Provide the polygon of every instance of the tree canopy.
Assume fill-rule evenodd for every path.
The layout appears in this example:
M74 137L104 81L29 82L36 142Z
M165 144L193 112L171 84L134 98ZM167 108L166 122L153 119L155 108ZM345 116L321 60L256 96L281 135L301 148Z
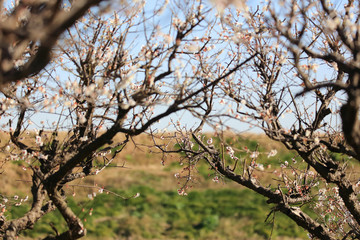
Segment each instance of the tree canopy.
M1 124L7 138L1 144L4 172L9 161L20 160L33 172L31 183L31 209L19 219L6 219L6 215L0 214L0 235L5 239L13 239L24 230L32 227L41 217L58 208L69 230L45 239L77 239L85 236L86 231L81 220L67 204L64 186L72 181L103 173L133 137L142 134L151 134L155 147L164 155L179 152L184 169L176 176L182 184L178 191L179 195L186 195L200 161L206 161L212 169L215 181L229 179L265 197L273 208L267 218L280 211L309 232L310 237L324 239L359 238L360 210L358 198L359 182L356 173L360 150L359 106L360 102L358 53L360 48L359 33L359 3L351 0L341 3L323 0L311 1L269 1L231 6L231 2L217 1L219 11L201 1L138 1L122 3L117 11L106 11L105 5L92 11L87 10L101 1L85 1L77 0L67 6L61 1L34 2L22 1L4 14L1 45ZM253 149L236 147L236 142L228 140L229 132L239 132L239 128L246 125L262 131L271 139L282 143L295 157L271 167L267 159L276 158L277 150L263 152L260 145ZM169 134L159 128L157 123L177 113L192 115L193 124L178 118L171 123L173 131ZM8 197L0 195L2 208L6 210ZM116 134L122 134L123 142L112 141ZM270 182L262 181L268 174L274 178ZM205 134L202 130L211 128L213 132Z

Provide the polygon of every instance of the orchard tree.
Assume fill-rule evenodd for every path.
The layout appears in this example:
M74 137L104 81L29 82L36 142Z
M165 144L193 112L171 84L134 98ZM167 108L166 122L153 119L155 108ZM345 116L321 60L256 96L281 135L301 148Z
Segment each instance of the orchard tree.
M245 59L252 57L244 66L225 78L213 88L207 89L203 93L207 98L202 111L195 113L216 129L214 136L203 135L196 131L186 131L182 128L178 128L178 151L186 153L181 161L186 165L183 171L175 176L183 183L178 193L185 194L194 177L197 163L203 159L211 165L214 173L214 181L229 179L264 196L272 207L267 219L274 220L275 213L280 212L286 215L309 233L309 238L326 239L360 239L360 216L358 162L360 158L360 125L359 118L360 96L360 83L359 52L360 48L359 1L306 1L298 1L280 0L267 2L246 10L224 9L222 17L222 37L230 42L224 50L231 59ZM281 143L292 152L293 158L282 160L277 157L277 149L260 152L261 145L254 149L239 146L235 141L230 141L225 132L232 129L239 123L246 123L261 130L271 139ZM277 167L269 164L271 159L278 159ZM270 179L269 174L275 181L265 182L262 179Z
M267 218L274 220L275 213L281 212L309 232L310 236L322 239L359 238L360 209L357 195L359 186L356 170L359 158L359 67L357 63L359 44L359 2L349 1L340 3L320 0L310 1L279 1L246 6L242 3L239 9L226 9L227 4L236 1L216 1L219 5L219 14L200 1L156 1L149 4L139 0L123 5L119 11L100 15L99 11L89 12L75 23L74 28L67 28L95 2L78 0L66 11L59 0L51 7L47 4L18 6L4 17L14 20L5 26L17 26L25 32L11 30L8 42L4 41L1 64L3 81L1 105L2 129L9 138L1 141L4 171L11 161L21 161L21 166L32 172L31 197L1 196L0 236L5 239L14 239L24 230L30 228L46 214L58 209L67 224L68 230L45 239L76 239L85 236L86 230L81 220L68 205L66 185L77 180L102 173L134 136L144 133L152 134L156 146L165 153L183 152L184 171L176 175L183 184L177 192L184 196L194 177L197 163L202 160L209 163L214 173L214 181L230 179L264 196L273 207ZM263 130L268 137L281 143L292 152L295 158L284 161L279 159L278 167L268 165L267 160L277 158L276 149L266 152L257 149L237 148L228 141L226 132L240 123L245 123ZM154 124L176 112L187 112L200 120L198 125L174 121L176 133L170 135L156 130ZM24 216L10 220L5 210L27 202L31 203L30 209ZM177 148L158 142L157 137L178 141ZM202 135L201 128L213 125L214 137ZM61 24L57 17L48 16L76 16ZM29 34L38 31L38 22L49 34ZM112 140L116 134L121 134L123 141L119 143ZM262 182L263 176L271 175L274 181ZM65 30L64 37L55 44L60 34ZM59 14L51 15L49 11L55 9ZM66 15L78 9L78 14ZM85 4L77 9L76 4ZM50 49L53 57L50 63Z
M0 1L1 15L0 38L1 46L0 63L0 84L3 85L36 75L48 64L51 58L51 51L62 33L67 29L74 24L76 20L83 16L90 7L100 4L101 0L76 0L72 1L52 0L16 0L12 1Z
M88 13L77 21L73 27L67 29L63 38L55 46L52 38L44 43L47 50L53 47L53 59L45 69L39 71L45 64L42 57L42 42L34 51L34 55L21 55L27 62L14 68L14 77L3 81L9 82L29 76L23 80L11 83L2 87L1 112L2 128L7 137L1 141L3 170L11 161L21 161L19 165L31 173L31 196L9 196L1 195L0 236L4 239L15 239L23 230L32 228L40 218L58 209L67 224L67 231L46 237L45 239L79 239L87 233L80 217L68 206L67 197L73 193L66 190L66 186L79 179L101 174L123 149L132 137L147 132L152 132L151 126L171 114L182 111L189 111L194 114L202 113L212 100L211 92L220 83L255 57L255 53L243 58L225 55L222 49L229 45L228 39L224 39L219 31L220 18L213 18L213 12L200 1L158 2L147 5L143 0L123 5L119 11L100 15L98 11ZM18 206L30 202L31 207L25 215L15 219L8 218L7 209ZM116 134L122 134L123 142L116 142L112 140ZM31 67L41 57L37 70ZM101 193L105 190L100 188L96 192ZM55 30L50 24L49 31ZM228 62L225 67L221 61ZM164 23L164 18L171 19Z

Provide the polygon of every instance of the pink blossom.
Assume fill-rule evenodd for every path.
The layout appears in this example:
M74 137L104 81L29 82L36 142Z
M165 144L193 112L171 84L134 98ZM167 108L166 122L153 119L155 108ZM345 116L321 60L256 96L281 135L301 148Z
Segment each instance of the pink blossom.
M277 154L277 150L275 149L274 149L269 152L267 157L269 158L275 156Z
M219 183L219 178L220 177L216 176L212 179L213 182L218 183Z
M257 158L259 156L259 152L257 151L255 151L251 153L250 158Z

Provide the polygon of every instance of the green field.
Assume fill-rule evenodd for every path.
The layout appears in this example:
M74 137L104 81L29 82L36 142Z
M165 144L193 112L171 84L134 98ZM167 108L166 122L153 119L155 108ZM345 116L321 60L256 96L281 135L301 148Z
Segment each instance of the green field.
M234 183L223 180L218 183L212 181L212 173L204 162L197 167L197 178L186 196L179 196L177 192L178 184L174 174L182 169L177 160L179 156L172 156L167 159L164 167L160 163L160 155L149 152L147 147L136 148L132 146L128 146L114 165L124 165L127 168L111 167L98 175L87 179L80 180L65 188L69 194L68 201L74 210L83 220L88 232L86 239L270 239L307 239L306 233L285 216L278 213L266 223L265 220L271 209L264 198ZM58 212L49 214L36 224L33 230L28 230L21 235L19 239L39 239L47 234L56 234L50 225L54 225L59 233L65 230L65 223ZM7 188L3 190L9 196L16 194L22 197L29 194L25 181L30 179L30 171L25 171L19 168L17 164L7 164L7 168L2 177L8 176L22 181L7 182ZM276 158L267 160L269 164L276 165L285 160L294 156L278 146L279 154ZM22 215L30 206L24 205L11 207L6 214L8 219ZM252 149L258 144L255 140L246 140L238 137L237 142ZM110 192L126 197L132 196L139 192L141 197L125 200ZM98 193L97 186L104 187L104 193ZM93 199L89 199L87 194L97 193ZM76 194L73 198L72 193Z

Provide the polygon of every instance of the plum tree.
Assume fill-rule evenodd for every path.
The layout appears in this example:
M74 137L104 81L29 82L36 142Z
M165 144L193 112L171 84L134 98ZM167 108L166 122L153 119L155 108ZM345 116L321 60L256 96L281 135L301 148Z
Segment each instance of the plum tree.
M57 208L68 225L68 230L45 239L78 239L85 235L86 231L81 220L68 205L66 198L70 193L65 190L65 186L73 181L98 174L104 170L117 156L132 137L145 132L154 124L173 113L186 110L194 111L202 108L208 100L202 97L204 90L213 88L221 81L253 58L243 59L236 59L224 69L216 64L223 56L221 48L216 49L215 45L227 45L226 40L216 37L218 20L210 17L211 9L196 1L180 3L159 2L154 5L146 5L144 1L122 4L119 10L101 15L98 11L90 12L76 21L73 27L67 29L65 34L55 46L50 40L45 43L53 48L51 61L44 69L40 71L46 64L40 64L37 71L27 64L39 62L21 54L27 63L14 67L20 74L18 78L8 78L11 83L3 86L1 90L2 96L1 107L2 127L8 137L3 143L4 163L20 160L22 166L32 171L31 190L31 208L25 215L16 219L7 219L5 213L1 214L0 235L5 239L14 239L20 232L33 226L40 218ZM2 196L2 210L24 203L24 198L17 198L9 202L9 196ZM212 75L210 67L219 68L210 81L201 76ZM119 143L112 140L117 133L123 134L124 140ZM162 14L171 16L171 21L165 25L161 20ZM42 48L41 44L34 51L34 58L39 55ZM13 58L10 62L15 64L18 59ZM31 73L26 70L27 66L31 69ZM20 81L13 81L27 77Z
M207 122L217 125L216 136L222 139L221 144L215 145L197 132L182 133L183 138L179 141L180 151L186 152L187 169L193 169L199 160L204 159L212 166L217 181L222 178L230 179L266 197L273 208L268 218L277 212L283 213L309 232L310 237L322 239L350 239L359 238L359 180L356 173L359 158L359 77L358 70L359 26L359 3L355 1L338 2L318 0L320 1L270 1L248 11L236 12L232 10L225 11L223 16L224 36L232 41L231 48L227 49L229 56L246 58L250 56L255 56L247 64L214 88L207 94L219 98L226 107L216 111L210 103L202 115ZM236 122L245 122L261 129L270 139L280 142L293 153L294 159L278 160L278 167L274 170L265 155L273 158L276 154L276 149L261 153L257 148L247 149L232 146L226 139L224 131L235 128ZM266 175L272 175L275 180L270 182L262 181ZM184 193L188 184L187 180L179 192ZM190 178L192 171L186 171L183 177Z
M358 54L359 50L359 3L352 0L341 3L323 0L307 1L283 0L241 4L236 8L226 6L234 1L218 1L220 8L219 13L201 1L135 1L122 4L117 11L100 14L98 10L83 15L89 7L100 2L77 0L67 10L61 1L43 3L23 1L4 17L7 26L14 29L3 28L1 69L1 113L2 128L7 137L2 142L3 165L19 159L32 173L31 196L9 201L10 196L1 195L0 237L12 240L24 230L30 228L46 214L58 209L67 224L68 230L45 239L78 239L87 234L82 221L67 204L65 186L73 181L98 174L105 170L133 137L143 133L151 134L158 149L165 153L183 152L184 172L175 176L184 181L178 192L184 196L195 174L198 162L204 160L212 167L215 182L228 178L264 196L273 207L268 219L280 211L309 232L309 236L322 239L359 238L360 210L358 198L359 180L356 176L360 151L359 106L360 102ZM228 141L226 132L239 130L238 123L261 129L270 139L280 142L294 155L293 159L280 160L270 168L269 159L276 159L277 149L268 150L241 148ZM152 127L159 121L179 112L191 114L199 123L173 121L175 133L168 135ZM5 209L24 203L26 198L32 206L25 215L16 219L6 219ZM158 142L157 138L163 136L177 143L177 148ZM202 128L213 126L215 138L203 135ZM116 134L123 134L122 143L112 141ZM45 34L37 34L40 28L45 30ZM60 34L65 31L64 37L59 39Z

